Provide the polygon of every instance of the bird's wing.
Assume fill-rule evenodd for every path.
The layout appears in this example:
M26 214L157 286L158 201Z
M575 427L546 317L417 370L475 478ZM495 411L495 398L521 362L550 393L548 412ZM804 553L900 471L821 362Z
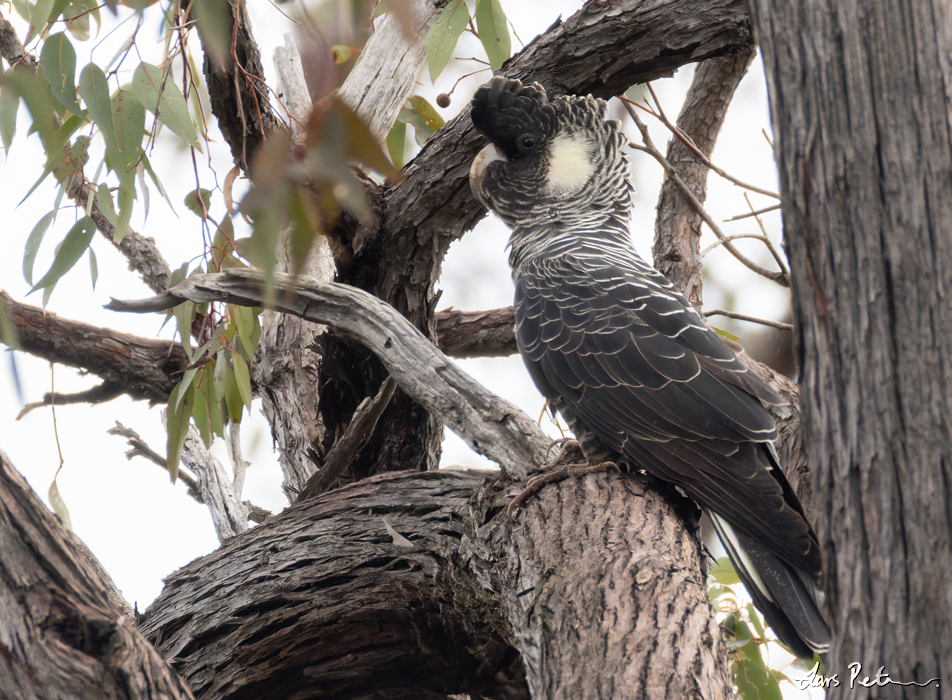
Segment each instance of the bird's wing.
M540 388L551 398L560 397L574 414L604 445L626 457L635 466L682 487L695 499L751 536L771 546L778 556L808 572L817 572L820 560L814 535L772 455L771 443L777 436L773 420L746 385L747 371L733 353L672 290L651 277L659 274L638 259L615 261L593 255L569 254L526 262L517 274L516 331L520 350ZM766 388L757 391L768 396L773 393Z

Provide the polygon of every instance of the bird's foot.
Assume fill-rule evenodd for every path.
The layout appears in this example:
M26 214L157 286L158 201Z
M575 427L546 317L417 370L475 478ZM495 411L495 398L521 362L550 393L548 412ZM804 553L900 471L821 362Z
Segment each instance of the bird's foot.
M620 470L616 463L609 461L592 464L586 462L578 441L571 439L564 439L556 441L562 448L561 452L554 460L544 467L544 472L528 480L525 488L510 503L506 511L511 517L515 510L521 507L534 495L547 485L571 478L583 477L589 474Z

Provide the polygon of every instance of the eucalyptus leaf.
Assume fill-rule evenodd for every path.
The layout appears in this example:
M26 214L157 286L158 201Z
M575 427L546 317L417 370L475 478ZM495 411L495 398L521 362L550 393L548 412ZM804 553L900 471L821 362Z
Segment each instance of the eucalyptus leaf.
M32 229L25 245L23 261L23 273L25 281L32 286L33 268L40 245L51 223L55 217L56 210L54 209L43 216Z
M88 248L96 229L95 223L88 217L82 217L70 230L54 256L54 260L49 270L40 281L33 285L31 292L42 288L51 289L65 273L71 269Z
M132 84L133 93L142 105L155 115L157 119L173 133L185 142L201 151L201 142L189 115L187 102L181 90L165 73L161 68L147 63L141 63L136 69Z
M72 113L85 120L85 116L77 100L75 80L76 60L76 52L65 33L58 33L48 37L45 42L41 53L40 64L44 77L57 101Z
M443 9L440 16L427 33L424 42L431 82L435 82L450 60L459 38L469 23L470 16L464 0L451 0Z
M486 52L491 67L494 71L500 69L502 65L511 55L511 42L508 29L507 19L499 0L477 0L475 12L475 17L480 40Z
M97 65L90 63L80 72L79 92L93 121L99 129L107 143L107 148L111 146L122 149L116 138L116 134L113 122L113 114L108 83L104 72Z

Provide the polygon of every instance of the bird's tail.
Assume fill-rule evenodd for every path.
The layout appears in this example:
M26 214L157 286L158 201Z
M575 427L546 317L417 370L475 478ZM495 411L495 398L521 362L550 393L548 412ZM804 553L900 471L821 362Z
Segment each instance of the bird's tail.
M735 529L719 515L706 511L739 576L759 609L781 642L799 657L812 659L814 651L824 653L829 649L832 633L819 608L817 601L820 595L816 585L808 576L783 561L769 551L767 547L745 533Z

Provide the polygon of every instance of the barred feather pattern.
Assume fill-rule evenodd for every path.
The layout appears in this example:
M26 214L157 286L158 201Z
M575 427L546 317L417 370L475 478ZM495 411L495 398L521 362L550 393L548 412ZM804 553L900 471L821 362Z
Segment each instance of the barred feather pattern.
M549 97L541 86L497 77L476 92L471 110L474 125L491 139L472 165L471 182L475 196L512 228L509 260L515 285L515 332L520 352L537 387L566 416L590 460L612 459L678 485L709 514L740 575L776 633L796 654L808 657L829 645L830 633L816 602L821 563L818 541L796 497L779 468L773 444L778 430L763 404L780 404L782 399L747 367L664 277L634 252L628 229L632 198L625 138L617 122L605 119L606 103L591 97Z

